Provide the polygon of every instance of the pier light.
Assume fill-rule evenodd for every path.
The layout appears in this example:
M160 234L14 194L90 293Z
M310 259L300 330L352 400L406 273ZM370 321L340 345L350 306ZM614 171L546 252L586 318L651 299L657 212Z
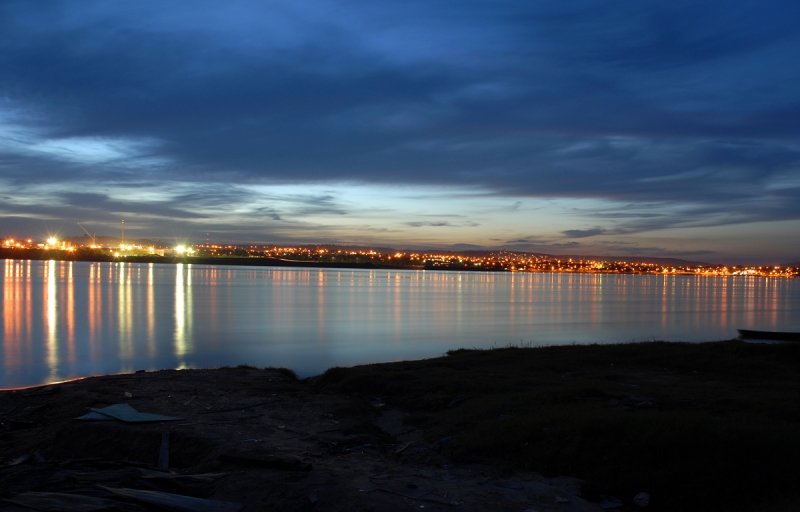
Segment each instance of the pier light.
M57 243L57 239L53 237L51 237L47 239L47 244L50 245L56 245Z
M195 250L194 248L188 248L187 252L190 254L194 254Z
M175 247L175 251L180 254L184 253L186 251L186 247L182 245L178 245L180 246Z

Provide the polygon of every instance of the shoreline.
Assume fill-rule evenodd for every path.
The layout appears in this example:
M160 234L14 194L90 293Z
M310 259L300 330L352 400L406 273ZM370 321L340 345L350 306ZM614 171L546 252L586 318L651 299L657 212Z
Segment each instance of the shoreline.
M547 344L543 345L515 344L482 348L475 347L467 348L449 349L444 353L452 353L462 351L486 352L495 350L512 349L546 349L550 348L633 345L646 345L652 343L667 343L677 345L691 345L733 342L735 343L784 345L789 344L800 344L792 341L757 340L735 337L730 339L721 339L713 341L669 341L648 339L611 343L602 343L594 342L582 344ZM87 379L103 377L115 377L162 371L211 371L228 368L244 367L257 369L261 367L242 362L219 366L173 368L145 369L116 373L102 373L70 377L55 381L50 381L13 387L0 387L0 393L15 391L28 391L55 385L59 385L72 383ZM378 361L347 366L334 366L326 368L318 373L301 377L294 369L280 367L282 371L291 372L298 381L309 381L320 377L333 370L355 370L359 368L377 365L412 364L442 358L442 354L414 359L405 359L386 361ZM275 369L271 365L264 368Z
M29 490L81 494L105 477L105 486L147 488L157 468L163 431L170 431L169 468L187 476L185 487L159 487L164 492L197 492L210 499L245 503L248 511L266 508L306 510L313 505L328 510L405 510L409 504L462 509L599 511L603 499L619 500L618 510L638 510L632 497L643 491L652 496L648 510L794 510L800 502L793 490L800 472L795 462L800 453L800 344L752 344L731 340L699 343L648 342L602 345L459 349L435 358L330 369L319 375L300 380L288 369L246 367L158 371L82 378L62 383L0 392L0 499L7 499ZM83 422L74 419L90 410L126 402L137 411L180 417L182 421L135 425L113 421ZM190 475L211 479L201 491L192 486Z
M671 276L725 277L746 278L796 278L800 276L786 274L762 275L702 273L680 270L669 272L623 271L600 269L590 271L584 270L550 269L525 270L507 269L498 267L381 265L370 262L361 263L312 261L262 257L206 257L184 256L177 257L159 256L129 256L119 257L108 255L88 255L59 250L31 249L14 249L0 248L0 260L112 263L128 263L173 265L182 264L228 266L275 267L334 269L397 270L484 273L528 273L590 275L626 275ZM23 250L28 254L17 254Z
M275 369L274 366L261 367L242 362L218 366L172 368L142 369L117 373L103 373L84 375L65 378L61 380L40 382L35 384L7 387L0 387L0 393L9 392L26 392L57 385L61 385L73 383L88 379L110 377L119 377L164 371L176 372L187 371L213 371L232 368ZM684 341L636 340L607 344L593 342L580 345L575 344L521 345L510 344L505 346L496 346L483 348L471 347L445 350L445 354L462 351L488 352L494 350L513 349L543 349L557 347L573 347L631 345L645 345L649 343L690 344L722 343L729 341L742 341L736 337L729 340L703 341ZM294 369L286 367L278 367L282 371L290 372L297 381L311 381L320 377L331 371L351 370L378 365L413 364L438 359L445 356L439 354L415 359L404 359L363 363L350 366L332 366L312 375L300 376Z

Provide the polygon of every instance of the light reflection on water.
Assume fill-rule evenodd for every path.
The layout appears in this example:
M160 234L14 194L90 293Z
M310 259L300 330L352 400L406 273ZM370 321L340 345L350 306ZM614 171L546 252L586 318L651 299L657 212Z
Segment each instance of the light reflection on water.
M726 339L735 336L737 328L800 331L800 280L741 277L647 276L595 274L525 274L251 267L236 267L3 260L0 362L0 388L31 385L88 375L166 368L202 367L241 364L287 366L306 377L332 366L435 356L454 348L504 346L510 343L549 344L636 341L655 339L694 341Z

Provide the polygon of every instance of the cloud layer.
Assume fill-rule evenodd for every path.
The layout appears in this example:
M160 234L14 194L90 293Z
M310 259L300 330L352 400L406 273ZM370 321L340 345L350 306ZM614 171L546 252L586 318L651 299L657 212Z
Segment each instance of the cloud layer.
M473 194L533 208L552 199L575 201L574 224L544 230L562 241L632 235L670 229L800 220L800 67L795 63L800 47L798 2L672 2L668 5L584 0L561 6L548 2L246 2L93 2L84 0L43 5L4 1L0 9L0 174L6 193L0 200L0 215L16 219L75 219L90 214L101 223L124 214L156 219L175 230L206 223L230 229L248 223L252 234L292 236L280 223L319 239L326 237L325 225L340 237L371 219L348 192L350 186L413 187L417 196L393 207L410 244L422 229L455 230L500 219L459 208L470 219L423 218L447 213L419 202L424 187L465 195ZM310 186L315 191L273 198L258 186ZM361 223L340 220L362 214ZM489 206L476 199L474 211ZM588 200L592 211L577 212Z

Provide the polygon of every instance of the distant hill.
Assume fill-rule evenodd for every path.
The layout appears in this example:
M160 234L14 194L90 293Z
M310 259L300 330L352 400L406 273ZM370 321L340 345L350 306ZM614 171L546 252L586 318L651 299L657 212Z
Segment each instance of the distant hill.
M664 266L686 267L689 266L714 266L710 263L694 261L675 258L635 256L603 255L605 256L589 255L578 256L572 255L564 255L562 256L553 256L561 259L570 258L575 259L594 260L614 262L620 261L648 263L658 264Z
M385 254L392 254L396 252L470 256L475 257L486 257L491 254L501 252L503 249L491 249L469 244L460 244L444 249L413 249L341 244L320 244L260 243L258 244L230 244L234 245L253 245L273 247L290 246L314 249L326 249L333 252L341 250L346 252L361 251L374 251ZM510 250L506 252L517 254L525 254L541 258L556 259L593 260L615 262L623 261L632 262L651 263L666 266L684 267L697 266L713 266L714 264L676 258L640 256L600 255L559 255L534 252ZM167 243L148 239L126 239L124 243L162 248L168 248L173 246L174 242ZM106 246L118 246L121 239L117 237L100 235L96 237L97 243ZM93 242L88 235L63 238L74 245L89 245ZM800 261L782 266L800 267Z
M651 263L667 266L713 266L709 263L674 258L658 257L608 255L603 256L593 255L559 255L522 251L512 251L506 251L517 254L527 254L541 258L556 259L567 259L608 261L612 262L621 261ZM306 245L306 247L324 248L330 250L356 251L363 250L374 250L380 253L406 252L451 255L457 255L479 257L485 257L502 251L499 249L477 249L478 246L470 246L466 244L462 244L465 248L460 250L456 247L451 247L447 249L399 249L384 247L373 247L325 244L317 244L315 245ZM467 247L476 247L476 249L466 249Z
M621 261L631 262L652 263L664 266L713 266L709 263L693 261L675 258L641 256L597 255L559 255L543 253L538 253L522 251L507 251L517 254L527 254L541 258L556 259L590 260L616 262ZM500 252L496 250L492 251L488 250L481 251L475 250L469 251L438 251L445 253L452 252L456 254L480 256L485 256L490 254Z
M349 252L356 251L375 251L379 253L393 253L398 251L396 249L388 247L375 247L354 245L332 244L304 244L297 246L301 247L317 249L324 249L335 252L340 250ZM265 244L263 245L276 246L293 246L293 244Z

